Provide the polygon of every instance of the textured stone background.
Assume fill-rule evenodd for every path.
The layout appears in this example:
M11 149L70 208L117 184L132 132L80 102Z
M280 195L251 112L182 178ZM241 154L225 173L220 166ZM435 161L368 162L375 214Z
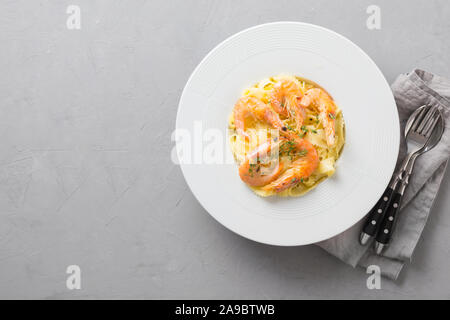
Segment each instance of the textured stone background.
M405 270L398 282L382 280L382 290L367 290L365 270L351 268L314 246L287 248L272 247L248 241L223 228L202 209L187 187L179 168L170 162L171 141L178 101L185 82L202 57L219 42L241 29L260 23L282 20L304 21L328 27L351 39L371 56L391 83L398 74L418 67L450 77L450 1L322 1L247 1L185 1L141 1L55 0L51 1L1 1L0 6L0 249L0 298L376 298L450 298L450 177L448 173L413 261ZM382 30L371 31L366 28L366 7L371 4L380 5L382 13ZM65 286L67 265L78 264L82 270L82 289L70 291ZM70 3L81 7L81 30L68 30L66 8Z

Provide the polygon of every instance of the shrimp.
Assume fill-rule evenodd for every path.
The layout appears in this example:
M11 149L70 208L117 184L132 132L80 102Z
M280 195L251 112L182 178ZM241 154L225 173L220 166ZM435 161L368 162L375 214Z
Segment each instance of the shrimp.
M297 129L300 131L304 120L306 116L305 111L303 107L299 102L302 97L302 93L298 85L295 81L285 79L276 84L270 96L270 102L273 109L282 116L287 117L292 115L295 117Z
M297 160L293 161L292 166L288 169L275 180L265 185L262 189L266 191L274 191L278 193L287 189L295 186L305 178L309 177L316 169L319 163L319 158L316 148L307 140L292 136L292 140L289 140L300 156Z
M280 174L282 170L283 166L278 159L278 152L276 153L277 157L274 168L268 167L267 164L260 161L263 157L267 157L268 153L276 146L278 146L279 142L273 143L269 140L262 144L249 154L246 157L244 161L239 168L239 174L242 180L249 185L254 187L258 187L266 185L276 179ZM271 162L269 162L271 166L273 166ZM266 172L271 169L273 169L269 172Z
M311 105L311 102L318 107L320 114L320 119L325 130L326 138L328 146L334 146L336 142L335 129L335 123L337 108L331 97L323 90L319 88L312 88L307 91L299 103L305 108Z
M249 140L249 135L245 131L245 121L248 116L252 116L257 119L265 122L269 124L273 127L279 129L283 128L283 124L277 113L273 111L270 107L257 98L253 97L246 96L239 99L234 108L234 121L236 129L239 134Z

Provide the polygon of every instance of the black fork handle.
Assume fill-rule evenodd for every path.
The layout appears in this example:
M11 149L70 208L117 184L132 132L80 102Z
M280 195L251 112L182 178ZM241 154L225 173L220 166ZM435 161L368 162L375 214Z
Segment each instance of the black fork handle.
M376 241L381 244L385 245L389 244L395 225L396 220L400 207L403 195L398 192L396 192L389 203L388 207L384 216L381 222L379 230L376 237Z
M409 183L409 178L413 170L415 162L417 158L418 154L411 157L411 160L403 174L401 182L399 189L393 196L387 207L386 212L380 224L378 232L376 238L375 247L375 251L377 254L381 254L386 246L390 243L395 226L402 201L403 195Z
M382 196L371 210L369 214L363 227L360 239L361 244L364 245L368 242L369 239L375 236L378 230L379 225L381 222L388 205L388 204L394 194L394 190L390 185L384 192Z

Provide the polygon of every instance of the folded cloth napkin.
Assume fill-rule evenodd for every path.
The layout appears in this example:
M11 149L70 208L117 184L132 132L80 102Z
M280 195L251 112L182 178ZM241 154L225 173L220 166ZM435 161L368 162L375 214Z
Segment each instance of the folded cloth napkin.
M441 140L436 147L418 158L407 189L404 196L395 231L392 237L390 245L380 257L373 252L371 243L365 246L359 245L359 236L365 219L346 231L332 238L317 244L331 254L354 267L357 266L366 267L370 265L378 265L383 276L396 280L405 262L410 260L421 235L442 180L450 153L450 80L421 70L415 70L410 73L400 75L391 86L396 102L400 118L401 132L403 133L407 119L415 109L425 104L438 106L444 118L446 126ZM406 154L406 147L405 140L402 133L397 169Z

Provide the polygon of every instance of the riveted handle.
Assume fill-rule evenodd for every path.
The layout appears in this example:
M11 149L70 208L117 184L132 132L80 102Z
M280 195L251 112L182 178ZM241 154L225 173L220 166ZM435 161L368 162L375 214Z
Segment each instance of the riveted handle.
M362 230L362 235L364 234L368 236L373 237L376 235L379 225L381 222L384 214L390 201L394 191L390 186L385 191L382 196L376 204L369 213L369 214ZM361 244L366 244L366 242L362 240L363 236L361 238Z
M397 192L393 196L386 211L385 215L380 225L378 233L376 237L376 241L384 245L388 244L391 238L400 207L402 198L402 194Z

